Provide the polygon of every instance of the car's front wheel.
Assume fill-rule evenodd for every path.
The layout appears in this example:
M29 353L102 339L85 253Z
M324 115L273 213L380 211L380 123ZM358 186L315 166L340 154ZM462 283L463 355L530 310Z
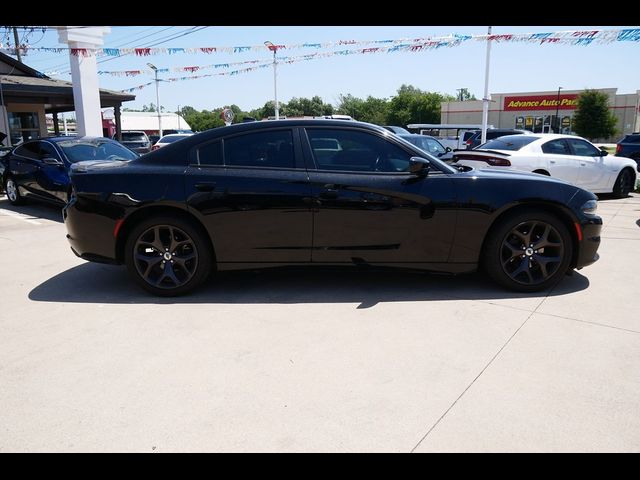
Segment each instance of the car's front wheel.
M629 192L633 190L634 173L628 168L624 168L619 174L614 185L613 189L613 193L616 198L624 198L628 196Z
M486 239L482 262L487 273L494 281L509 289L524 292L531 292L543 290L555 284L566 273L572 257L573 247L572 240L568 229L557 217L545 211L528 210L505 216L492 229Z
M127 239L125 247L125 263L130 274L139 285L151 293L161 296L175 296L184 294L194 289L207 279L212 269L212 253L204 235L192 222L179 217L163 216L145 220L132 229Z
M12 205L21 205L25 203L25 199L20 193L17 184L12 177L8 177L5 183L5 190L7 197L9 201Z

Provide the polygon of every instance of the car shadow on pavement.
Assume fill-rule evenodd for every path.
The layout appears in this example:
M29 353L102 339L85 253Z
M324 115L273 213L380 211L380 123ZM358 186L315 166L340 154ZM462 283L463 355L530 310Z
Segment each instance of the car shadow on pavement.
M565 295L588 288L589 282L586 277L576 272L569 276L565 276L558 285L546 291L527 294L508 291L496 285L483 274L477 273L454 276L407 271L390 270L316 267L312 268L284 268L247 271L222 272L215 275L211 280L189 295L169 298L157 297L148 293L133 283L124 267L85 263L58 274L35 287L28 296L32 301L114 304L188 304L192 303L235 304L357 303L359 308L368 308L382 302L398 302L444 300L483 300L525 298L543 298L547 296Z
M44 202L31 202L24 205L15 206L10 203L6 197L0 197L0 209L6 210L28 216L35 220L40 219L44 219L63 223L62 208L61 206Z

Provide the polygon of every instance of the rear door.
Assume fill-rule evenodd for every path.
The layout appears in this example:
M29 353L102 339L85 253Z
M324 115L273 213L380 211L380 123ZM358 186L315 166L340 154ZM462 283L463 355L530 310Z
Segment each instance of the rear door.
M22 144L13 151L10 159L9 170L14 180L19 187L31 194L39 195L39 188L36 180L40 161L40 148L39 141L33 141Z
M300 144L296 129L275 127L267 130L263 129L238 134L198 145L190 153L190 161L185 178L185 184L188 206L199 212L213 240L217 261L221 263L286 263L309 262L311 258L312 229L311 192L308 175L301 157Z

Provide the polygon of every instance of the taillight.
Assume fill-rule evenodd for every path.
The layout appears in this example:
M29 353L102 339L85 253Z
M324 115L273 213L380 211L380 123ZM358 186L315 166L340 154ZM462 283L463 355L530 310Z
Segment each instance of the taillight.
M468 155L462 154L454 157L455 160L462 160L473 161L484 162L492 166L512 166L509 160L501 158L475 155Z
M622 146L621 144L617 144L616 147L616 154L620 153L622 150Z
M509 160L500 158L490 157L485 157L484 160L487 163L492 166L511 166L511 164Z

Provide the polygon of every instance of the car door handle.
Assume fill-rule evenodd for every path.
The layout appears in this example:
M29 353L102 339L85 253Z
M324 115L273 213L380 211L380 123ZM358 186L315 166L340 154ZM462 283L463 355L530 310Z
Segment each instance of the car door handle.
M554 160L550 160L551 165L552 164L555 164L557 162Z
M580 162L581 167L582 166L585 166L586 164L587 163Z
M325 199L334 199L338 198L338 190L335 185L331 184L327 184L329 185L325 185L323 190L319 193L320 198Z
M210 192L214 190L216 186L216 182L200 182L195 184L195 188L199 191L204 192Z

